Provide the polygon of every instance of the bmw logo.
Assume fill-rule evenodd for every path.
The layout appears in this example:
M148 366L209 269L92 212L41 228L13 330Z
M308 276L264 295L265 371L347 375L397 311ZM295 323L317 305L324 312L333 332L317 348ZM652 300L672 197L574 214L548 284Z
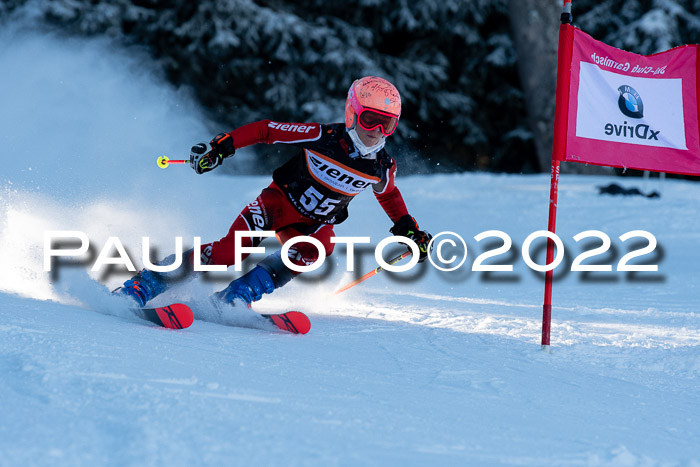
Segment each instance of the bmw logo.
M619 93L618 106L621 112L628 117L638 119L643 118L643 102L638 92L633 88L627 85L623 85L618 88Z

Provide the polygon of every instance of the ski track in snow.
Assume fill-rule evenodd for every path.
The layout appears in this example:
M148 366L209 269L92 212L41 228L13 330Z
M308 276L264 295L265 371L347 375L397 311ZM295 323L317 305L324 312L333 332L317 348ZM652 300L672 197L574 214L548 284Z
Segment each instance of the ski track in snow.
M549 177L483 174L399 177L398 183L412 213L430 232L455 231L466 239L470 253L463 269L446 275L427 267L402 274L383 272L337 297L330 292L376 266L370 252L361 250L355 273L344 273L345 251L340 246L321 270L304 275L254 306L259 314L297 309L311 316L312 331L304 337L281 332L251 311L207 308L205 299L241 273L232 272L187 284L154 300L155 305L178 301L193 304L197 320L187 330L167 331L137 318L111 290L130 275L123 271L91 272L90 267L110 236L118 236L140 269L141 237L148 236L161 257L173 249L175 236L213 240L225 233L237 213L269 183L269 177L195 176L187 167L156 168L155 156L165 153L179 159L193 142L209 139L213 134L186 95L163 84L150 74L144 58L104 41L78 41L11 29L0 33L0 63L17 72L0 76L0 125L9 157L3 157L0 187L0 465L549 465L700 466L700 287L700 187L688 181L623 179L663 193L660 200L599 196L595 187L621 179L561 175L557 231L572 257L582 250L571 238L581 231L597 229L609 234L617 253L603 260L613 264L628 250L617 238L629 230L649 230L659 239L659 253L642 259L659 262L659 272L642 276L564 274L554 284L551 354L540 351L542 278L526 268L518 250L529 233L545 228ZM53 276L42 268L45 230L81 230L92 240L89 259L78 264L56 263ZM469 271L475 257L485 250L473 236L497 228L513 237L512 273L485 276ZM388 234L390 222L370 194L362 194L350 205L350 219L335 229L339 236L371 236L374 245ZM25 142L34 140L39 127L52 150L41 153ZM250 156L242 149L230 163Z

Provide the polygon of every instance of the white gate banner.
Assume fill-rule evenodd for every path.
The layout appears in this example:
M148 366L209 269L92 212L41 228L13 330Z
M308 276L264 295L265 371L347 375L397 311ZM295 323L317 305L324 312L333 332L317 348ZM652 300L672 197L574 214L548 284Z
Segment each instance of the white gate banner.
M580 66L580 74L576 123L576 136L598 140L631 144L685 150L686 146L683 104L682 79L651 78L631 76L600 69L597 64L582 62Z

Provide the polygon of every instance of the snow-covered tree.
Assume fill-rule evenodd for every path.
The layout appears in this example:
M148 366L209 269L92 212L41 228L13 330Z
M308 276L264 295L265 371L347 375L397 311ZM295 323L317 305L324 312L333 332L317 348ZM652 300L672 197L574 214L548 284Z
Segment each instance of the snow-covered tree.
M538 100L518 75L516 48L510 26L508 0L347 0L339 3L322 0L174 0L167 2L156 0L8 0L0 3L0 20L11 21L23 16L71 34L107 35L129 46L147 47L162 73L176 85L189 87L209 113L213 133L263 118L296 121L341 121L347 89L354 79L371 73L384 76L396 84L404 100L402 120L391 148L405 159L421 163L402 165L414 171L456 168L513 171L546 170L537 159L533 135L525 105L527 91L529 108L538 108ZM697 0L574 0L574 14L578 25L598 39L634 52L648 53L699 40ZM268 171L288 155L287 148L276 146L258 148L263 153L261 170Z
M639 54L650 54L663 51L684 44L700 42L700 3L696 0L575 0L574 5L575 24L592 36L613 46Z
M403 95L404 109L400 127L394 140L408 144L392 146L424 162L422 168L446 167L521 170L534 157L515 66L515 56L507 25L505 0L351 0L339 3L316 0L208 0L199 2L139 0L23 2L16 0L0 12L6 16L23 3L46 22L80 34L106 34L123 39L126 44L146 45L169 79L179 85L189 85L217 123L213 130L227 129L257 119L340 121L347 89L353 80L367 74L382 75L395 83ZM276 147L260 148L269 155L270 166L278 163L274 156L285 149Z

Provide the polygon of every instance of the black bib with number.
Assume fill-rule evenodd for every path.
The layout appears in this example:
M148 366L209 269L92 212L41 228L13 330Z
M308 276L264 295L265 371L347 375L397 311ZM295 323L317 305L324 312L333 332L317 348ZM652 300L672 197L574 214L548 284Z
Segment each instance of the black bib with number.
M301 147L302 151L273 172L273 180L282 190L293 205L302 215L326 224L339 224L348 217L347 206L353 197L372 185L385 181L387 177L387 170L394 164L384 149L378 152L375 159L364 159L357 153L351 140L347 135L344 124L323 124L320 137L316 140L293 144Z

